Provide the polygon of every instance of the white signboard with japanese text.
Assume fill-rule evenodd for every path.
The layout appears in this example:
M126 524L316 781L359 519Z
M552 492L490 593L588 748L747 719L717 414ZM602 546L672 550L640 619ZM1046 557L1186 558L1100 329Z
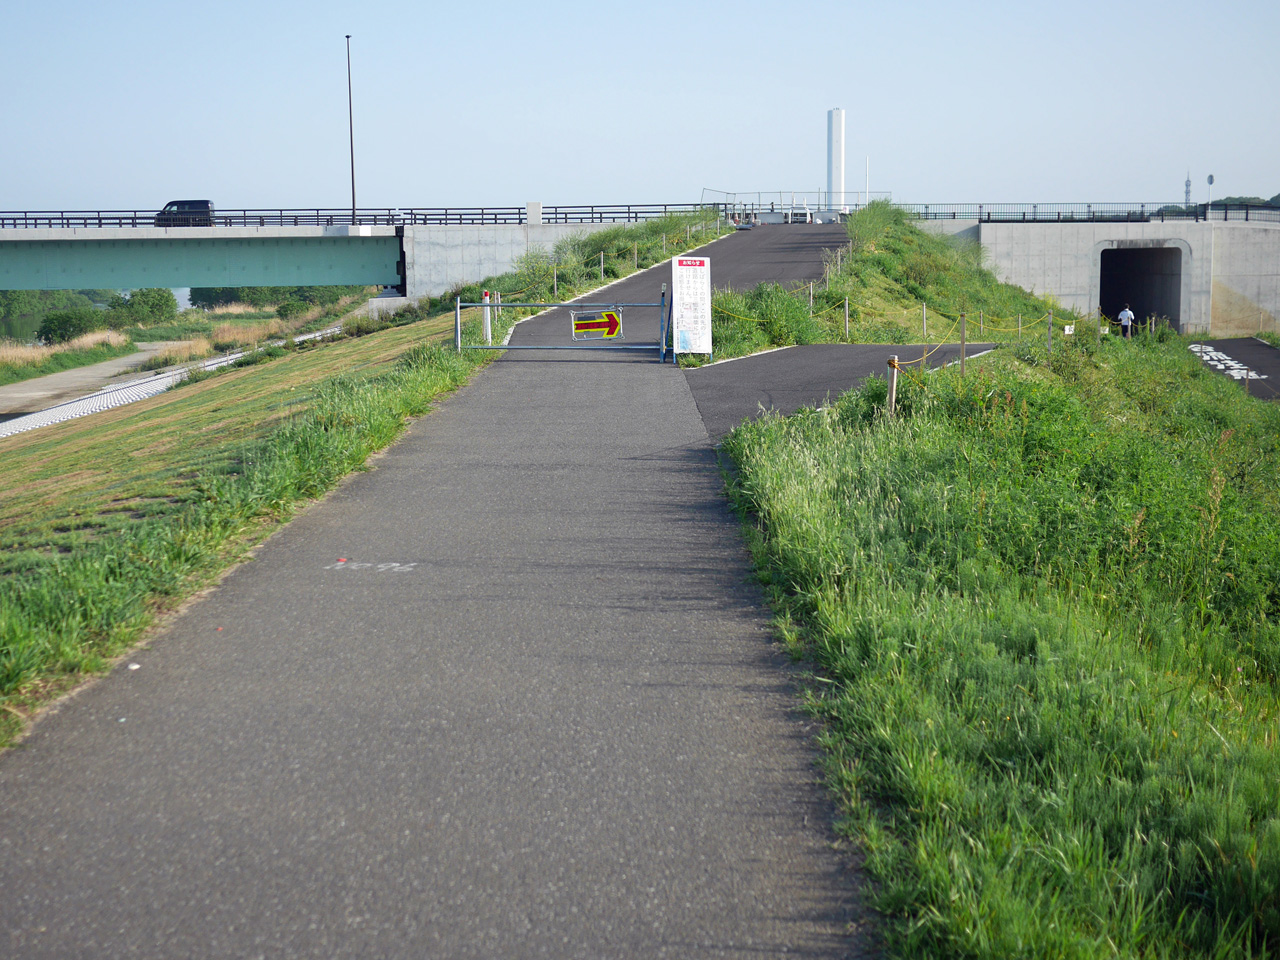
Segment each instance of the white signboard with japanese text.
M712 354L711 269L710 258L700 256L676 256L672 262L673 292L672 296L673 342L675 352Z

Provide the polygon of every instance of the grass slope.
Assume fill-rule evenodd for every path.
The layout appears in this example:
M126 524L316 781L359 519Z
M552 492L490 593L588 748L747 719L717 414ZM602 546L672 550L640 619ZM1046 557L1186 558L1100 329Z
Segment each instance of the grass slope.
M978 362L964 381L951 369L903 380L898 419L884 417L885 383L876 380L826 410L746 424L725 442L738 470L731 490L746 515L760 574L772 594L784 638L816 668L809 706L827 721L825 765L846 817L844 828L865 846L893 957L1221 957L1275 955L1280 940L1280 800L1274 755L1280 711L1280 407L1245 397L1237 385L1208 371L1168 332L1127 342L1080 337L1055 344L1051 360L1038 342L998 351ZM882 261L878 276L901 276L898 265Z
M1000 282L984 265L980 245L924 232L912 224L900 209L878 201L848 219L849 246L829 257L824 281L816 285L812 311L807 289L790 291L769 283L749 292L723 291L713 294L713 336L716 358L743 356L769 348L799 344L842 342L906 343L959 341L961 314L966 315L966 339L1012 343L1047 338L1048 317L1052 311L1056 337L1062 337L1065 325L1077 325L1081 333L1096 336L1096 326L1081 326L1081 318L1050 298L1034 296L1021 288ZM849 303L849 333L845 336L845 302ZM682 358L694 366L699 358Z

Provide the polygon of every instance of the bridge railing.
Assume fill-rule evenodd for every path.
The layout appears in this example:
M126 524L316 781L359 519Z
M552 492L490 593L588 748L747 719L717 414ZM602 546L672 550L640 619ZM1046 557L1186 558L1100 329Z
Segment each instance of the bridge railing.
M500 207L360 208L353 214L351 208L263 209L218 210L198 226L304 226L367 225L524 224L527 218L526 207ZM157 211L107 210L103 211L0 211L0 228L65 228L156 227ZM714 204L677 203L670 204L546 206L542 207L542 222L563 224L646 221L672 214L716 209ZM173 214L164 225L173 226Z
M915 218L930 220L972 220L989 223L1014 222L1144 222L1169 220L1280 222L1280 207L1239 204L1186 204L1157 203L1131 203L895 204ZM353 215L350 208L261 209L217 210L208 225L233 227L370 225L525 224L528 210L522 206L490 207L362 208ZM541 222L551 224L639 222L674 214L725 210L720 203L678 203L662 204L543 206ZM146 227L156 226L157 211L108 210L104 211L0 211L0 228L67 228Z
M404 222L396 209L358 209L354 218L351 209L288 209L267 209L218 210L210 217L191 216L203 221L195 225L230 226L328 226L344 224L375 224L394 225ZM158 211L109 210L105 211L0 211L0 228L46 228L149 227L157 225ZM175 225L185 214L169 214L165 225Z
M935 220L943 219L972 220L989 223L1012 222L1146 222L1171 220L1280 222L1280 207L1240 204L1184 204L1155 202L1151 203L1052 203L982 204L895 204L918 219Z

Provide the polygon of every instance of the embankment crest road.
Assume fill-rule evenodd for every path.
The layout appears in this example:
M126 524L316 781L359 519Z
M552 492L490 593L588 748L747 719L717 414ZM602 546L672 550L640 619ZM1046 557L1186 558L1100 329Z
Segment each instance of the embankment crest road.
M636 354L611 355L510 353L412 428L375 463L270 539L257 554L122 666L42 719L22 747L0 758L0 941L5 957L628 958L860 956L857 876L830 829L833 812L814 765L813 730L799 711L787 662L771 647L767 616L722 489L712 442L683 372ZM713 264L731 262L732 243L767 243L770 227L712 249ZM517 338L538 338L567 319L551 317L519 325ZM664 278L658 268L627 282L654 291ZM627 338L642 339L645 319L627 314Z

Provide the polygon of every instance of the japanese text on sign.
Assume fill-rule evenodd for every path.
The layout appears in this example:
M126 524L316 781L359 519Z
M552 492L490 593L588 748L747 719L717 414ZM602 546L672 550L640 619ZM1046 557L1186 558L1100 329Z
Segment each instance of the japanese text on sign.
M673 318L674 348L676 352L712 354L711 269L708 257L675 257L672 265L673 289Z

